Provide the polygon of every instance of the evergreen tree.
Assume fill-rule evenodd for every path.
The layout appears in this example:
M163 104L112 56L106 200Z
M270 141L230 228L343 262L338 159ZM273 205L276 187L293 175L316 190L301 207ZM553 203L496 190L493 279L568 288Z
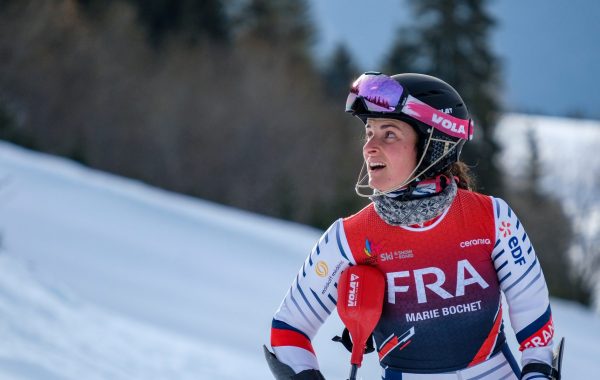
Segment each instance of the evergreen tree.
M509 193L510 202L518 213L526 228L542 267L550 293L556 297L575 300L585 305L590 305L592 290L577 274L569 257L569 252L574 236L572 223L565 213L559 200L553 198L541 190L542 166L540 161L538 144L534 131L530 129L527 136L527 140L530 156L525 173L525 179L520 187L513 192Z
M414 32L413 28L409 27L400 27L397 32L391 49L387 56L385 57L383 66L383 72L391 75L397 73L418 72L422 69L423 63L419 61L420 56L419 45L416 41L418 40L418 36Z
M307 60L310 55L310 50L315 38L313 25L309 15L309 7L306 0L249 0L237 14L237 29L242 39L248 39L261 42L275 49L289 53L294 58Z
M450 83L463 97L475 122L475 143L467 144L462 157L469 164L474 166L474 171L478 178L479 186L482 191L503 194L503 188L499 169L494 161L499 152L499 147L494 138L494 129L500 110L499 99L499 63L489 46L489 32L496 23L486 9L488 1L458 0L409 0L416 15L414 23L410 28L400 29L399 36L384 65L388 73L407 72L420 72L436 76Z
M354 79L358 76L359 70L353 60L351 54L348 49L344 44L338 44L332 54L323 71L323 82L326 88L326 92L333 101L342 104L346 97L352 81Z
M146 29L150 39L155 44L159 44L167 34L174 34L185 39L190 43L195 43L204 38L224 42L230 38L229 31L230 26L226 10L222 0L128 0L137 8L139 19ZM83 0L89 4L93 0Z

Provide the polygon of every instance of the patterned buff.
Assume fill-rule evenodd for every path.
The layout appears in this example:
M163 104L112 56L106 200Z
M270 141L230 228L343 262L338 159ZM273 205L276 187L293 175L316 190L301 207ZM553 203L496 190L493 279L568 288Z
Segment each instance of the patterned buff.
M420 196L416 199L404 200L397 193L393 193L386 195L377 195L370 198L374 203L377 214L387 223L394 226L408 226L421 224L435 218L443 213L451 204L457 193L457 186L453 178L441 192ZM421 191L418 186L413 193Z

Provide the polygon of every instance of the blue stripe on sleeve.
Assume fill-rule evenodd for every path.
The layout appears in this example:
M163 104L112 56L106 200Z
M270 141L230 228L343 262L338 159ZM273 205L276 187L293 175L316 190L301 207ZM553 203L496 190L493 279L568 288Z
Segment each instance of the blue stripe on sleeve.
M272 324L272 328L287 330L293 331L301 334L307 338L310 341L309 337L303 332L302 331L298 329L293 327L285 322L274 319L273 318Z
M549 322L551 317L551 310L549 304L548 307L544 313L538 318L526 327L517 333L516 336L517 340L520 344L528 338L533 335Z
M308 300L304 293L299 285L298 281L296 281L297 288L301 296L305 302L306 304L312 312L321 323L324 323L324 320L323 320L312 306Z
M500 257L505 251L504 249L502 250L493 257L493 261L494 261Z
M315 329L315 327L310 320L311 319L308 319L304 312L295 299L292 293L290 291L290 297L297 309L303 317L308 324L314 329Z
M537 257L532 263L528 269L513 283L505 289L505 293L506 293L520 282L534 267L537 262Z
M541 276L542 272L540 266L540 269L537 275L521 290L517 293L512 296L514 300L515 299L517 298L536 282Z
M313 289L310 289L310 290L314 297L318 302L323 309L325 310L328 315L332 313L331 312L325 305L321 300L317 294L315 293Z
M499 280L499 283L501 283L508 278L511 274L511 272L507 273L509 274L506 274L503 278Z
M339 250L343 257L348 261L350 261L344 250L341 240L340 235L340 230L339 223L340 222L336 223L336 237Z
M332 297L331 294L328 294L328 298L336 305L337 305L337 300Z
M505 261L501 266L496 269L496 271L497 273L503 269L508 263L508 261Z
M494 201L496 205L496 210L497 218L500 218L500 206L497 198L494 198Z

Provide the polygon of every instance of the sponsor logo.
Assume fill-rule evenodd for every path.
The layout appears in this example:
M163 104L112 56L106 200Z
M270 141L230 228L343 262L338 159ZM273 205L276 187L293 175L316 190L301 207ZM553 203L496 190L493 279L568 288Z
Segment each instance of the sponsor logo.
M356 307L357 305L357 300L359 288L359 284L358 280L361 278L359 276L355 274L351 274L350 283L349 281L348 302L348 307Z
M468 247L480 245L487 245L491 244L491 243L490 239L484 238L477 238L479 239L474 239L461 242L460 242L459 246L462 248L466 248Z
M456 133L463 134L465 134L465 126L461 124L462 125L458 125L454 122L445 118L442 116L436 113L432 114L432 121L436 124L440 125L444 128Z
M499 228L500 232L505 238L511 235L511 228L510 230L511 224L508 222L503 221L502 220L501 225Z
M410 285L398 285L396 280L401 280L405 278L415 277L413 281L404 280L405 283L414 283L416 292L417 300L419 304L428 302L426 287L431 295L432 292L443 299L448 299L465 295L465 288L470 285L479 285L480 289L486 289L489 285L470 263L467 259L457 261L456 282L456 286L449 289L453 294L442 287L446 280L446 274L442 269L435 267L429 267L412 271L391 272L387 273L387 281L388 303L392 304L396 304L396 293L409 292Z
M368 257L372 257L374 253L375 255L382 250L382 244L377 244L373 242L366 238L365 243L365 247L363 251Z
M409 250L402 250L385 253L380 254L379 257L382 262L394 260L405 259L414 257L414 255L412 250L408 249Z
M316 263L315 267L315 271L318 276L323 277L327 276L328 272L328 266L326 262L324 261L320 261Z
M508 243L511 250L511 254L513 258L515 264L523 265L526 264L526 260L520 245L519 239L517 237L513 236L509 239Z
M325 295L328 289L332 283L334 278L340 269L343 265L343 261L339 261L333 271L329 276L321 292L322 295Z
M371 242L367 239L366 238L364 252L368 257L371 257L372 255L372 246Z

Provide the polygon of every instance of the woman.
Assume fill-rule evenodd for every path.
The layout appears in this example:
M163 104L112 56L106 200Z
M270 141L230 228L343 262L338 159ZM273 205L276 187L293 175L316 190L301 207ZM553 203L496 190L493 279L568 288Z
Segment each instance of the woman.
M337 304L337 280L344 269L352 265L363 264L376 266L387 278L385 300L381 317L373 335L385 379L529 379L552 378L552 349L553 327L547 288L541 268L526 232L515 214L503 200L473 192L466 167L459 159L462 146L472 137L473 127L463 100L451 86L437 78L419 74L401 74L390 77L377 72L367 72L354 81L345 108L364 122L366 140L363 150L365 176L358 176L357 193L369 197L373 202L353 216L336 221L317 243L290 287L272 322L271 341L274 353L266 356L277 379L323 379L310 341ZM508 313L522 352L522 372L507 346L503 330L501 292L505 294L509 307Z

